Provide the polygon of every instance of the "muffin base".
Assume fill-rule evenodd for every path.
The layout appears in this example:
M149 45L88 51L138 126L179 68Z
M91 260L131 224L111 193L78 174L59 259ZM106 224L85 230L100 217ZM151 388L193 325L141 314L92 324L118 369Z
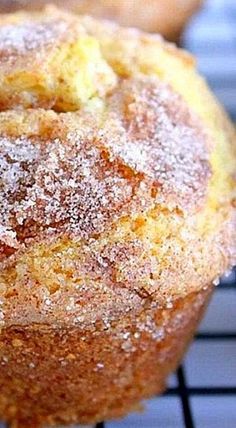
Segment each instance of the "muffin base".
M211 285L199 292L190 294L166 308L159 308L153 301L147 301L143 311L135 316L128 314L100 331L97 325L86 331L75 327L67 328L45 325L12 326L2 329L0 337L0 361L1 365L0 378L0 418L11 423L11 427L34 428L49 425L77 423L85 424L123 416L132 409L138 409L141 400L164 391L167 377L178 365L204 311L212 291Z

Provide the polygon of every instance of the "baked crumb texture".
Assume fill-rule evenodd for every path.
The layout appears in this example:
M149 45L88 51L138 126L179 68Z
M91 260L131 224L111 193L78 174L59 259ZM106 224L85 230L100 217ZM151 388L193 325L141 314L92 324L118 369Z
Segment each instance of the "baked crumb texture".
M48 6L43 12L31 14L23 12L0 17L0 294L0 391L0 417L12 423L14 427L38 427L60 423L91 422L119 416L136 407L141 399L163 390L166 377L177 365L194 331L212 288L219 276L235 262L235 130L195 70L193 58L159 38L87 17L73 15Z

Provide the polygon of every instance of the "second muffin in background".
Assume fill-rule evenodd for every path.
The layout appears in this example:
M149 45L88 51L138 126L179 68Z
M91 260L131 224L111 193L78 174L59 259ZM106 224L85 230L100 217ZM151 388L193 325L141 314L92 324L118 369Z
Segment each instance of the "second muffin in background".
M203 0L112 0L53 0L49 3L52 3L80 14L87 14L92 16L116 21L120 24L126 26L136 27L149 32L157 32L163 35L167 40L174 41L178 41L184 27L190 18L203 2ZM10 12L22 9L31 10L40 10L49 1L41 0L0 0L0 12Z

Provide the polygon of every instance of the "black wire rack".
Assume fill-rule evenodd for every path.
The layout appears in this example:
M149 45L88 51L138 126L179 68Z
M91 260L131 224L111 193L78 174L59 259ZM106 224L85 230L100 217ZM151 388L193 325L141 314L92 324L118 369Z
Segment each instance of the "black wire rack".
M205 397L218 395L219 396L230 396L234 395L236 401L236 386L220 386L208 387L204 386L196 387L190 387L187 382L185 372L184 364L178 368L177 372L178 386L173 388L169 388L166 392L167 395L171 395L178 396L181 400L182 405L183 421L183 428L195 428L195 423L190 403L190 398L193 396L203 396ZM212 341L217 340L232 341L236 341L236 330L234 333L225 331L224 332L220 331L214 332L208 332L200 333L195 336L195 340L200 341L206 341L204 340ZM236 281L233 281L231 284L225 283L222 281L218 288L219 289L224 288L224 292L231 288L234 288L236 293ZM102 427L105 427L104 423ZM219 325L220 328L220 322Z

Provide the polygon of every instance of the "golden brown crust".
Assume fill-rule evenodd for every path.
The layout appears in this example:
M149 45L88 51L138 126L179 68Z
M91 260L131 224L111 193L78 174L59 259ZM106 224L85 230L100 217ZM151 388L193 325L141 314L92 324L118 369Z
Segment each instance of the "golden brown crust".
M155 305L147 304L145 308L134 316L128 314L116 322L101 328L95 325L93 331L81 330L75 327L57 329L47 325L14 326L2 330L0 345L0 385L2 393L0 397L0 415L7 421L13 422L14 427L36 428L53 424L89 423L122 416L130 410L134 410L142 399L163 391L167 376L177 366L202 314L212 290L211 286L200 293L191 295L176 302L172 308L161 310Z
M149 32L158 32L168 39L174 41L178 40L182 30L187 21L198 8L202 4L202 0L192 0L188 1L176 0L149 0L147 1L141 0L68 0L67 2L60 0L55 0L50 2L62 7L66 7L78 13L92 15L99 18L104 18L114 20L118 22L122 25L136 27ZM48 2L44 0L0 0L0 12L11 12L15 10L25 9L32 10L39 10Z

